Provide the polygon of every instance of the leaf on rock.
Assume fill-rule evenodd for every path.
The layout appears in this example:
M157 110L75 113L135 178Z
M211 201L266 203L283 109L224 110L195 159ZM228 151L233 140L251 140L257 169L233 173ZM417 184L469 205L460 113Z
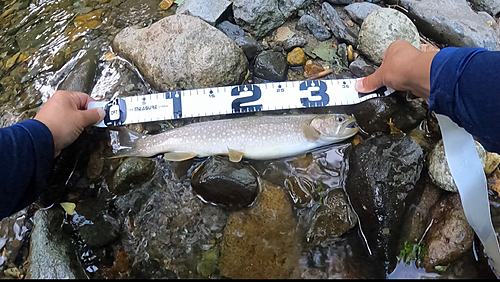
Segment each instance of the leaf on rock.
M336 59L338 57L336 53L337 50L330 43L326 42L322 42L313 49L312 51L316 56L325 61L332 61Z
M68 202L64 202L60 203L61 207L65 210L67 214L71 215L73 214L76 207L76 204Z

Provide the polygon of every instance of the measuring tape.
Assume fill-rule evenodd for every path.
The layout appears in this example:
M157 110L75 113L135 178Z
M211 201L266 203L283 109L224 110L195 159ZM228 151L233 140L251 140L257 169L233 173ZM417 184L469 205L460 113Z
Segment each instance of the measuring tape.
M359 93L354 89L354 85L358 79L334 79L328 80L293 81L218 87L158 93L119 98L108 101L95 101L89 103L88 108L102 107L106 113L106 118L95 126L101 127L116 126L137 123L195 117L218 115L301 108L347 105L356 104L371 98L385 96L395 92L391 89L383 87L372 93L364 94Z

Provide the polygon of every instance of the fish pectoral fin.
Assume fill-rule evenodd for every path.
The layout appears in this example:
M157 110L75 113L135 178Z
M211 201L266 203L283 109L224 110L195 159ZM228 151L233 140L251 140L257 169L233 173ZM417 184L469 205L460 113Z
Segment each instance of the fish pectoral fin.
M245 153L241 152L228 148L228 152L229 160L232 162L240 162L244 154Z
M187 160L193 158L197 156L198 155L190 152L166 152L168 153L164 153L164 157L166 160L173 161L180 161Z
M312 141L316 141L318 140L320 136L320 132L313 127L314 126L306 125L302 125L302 131L307 140Z

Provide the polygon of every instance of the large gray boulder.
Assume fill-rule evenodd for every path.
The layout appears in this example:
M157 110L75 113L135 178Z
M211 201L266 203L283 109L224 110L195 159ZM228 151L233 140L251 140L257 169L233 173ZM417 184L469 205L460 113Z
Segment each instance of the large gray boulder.
M134 63L148 81L160 91L171 91L183 89L191 89L238 84L242 81L247 71L248 63L246 56L236 43L215 27L196 17L180 14L166 17L147 28L129 27L117 34L113 41L113 47L119 54Z

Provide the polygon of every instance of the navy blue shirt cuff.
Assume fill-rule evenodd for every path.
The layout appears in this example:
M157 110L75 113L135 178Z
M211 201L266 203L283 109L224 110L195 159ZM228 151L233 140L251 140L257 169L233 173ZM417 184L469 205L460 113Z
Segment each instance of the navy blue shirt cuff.
M500 52L487 50L482 48L460 47L447 47L439 51L434 58L431 65L429 106L434 112L448 116L456 123L478 139L487 151L500 153L500 132L497 128L500 121Z
M10 215L22 209L35 201L48 187L48 178L53 170L54 160L54 144L53 137L50 131L44 124L37 120L31 119L0 129L0 174L0 192L2 196L0 199L0 219Z

